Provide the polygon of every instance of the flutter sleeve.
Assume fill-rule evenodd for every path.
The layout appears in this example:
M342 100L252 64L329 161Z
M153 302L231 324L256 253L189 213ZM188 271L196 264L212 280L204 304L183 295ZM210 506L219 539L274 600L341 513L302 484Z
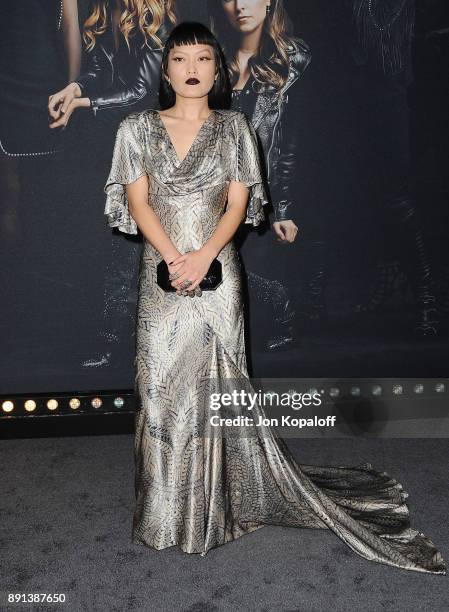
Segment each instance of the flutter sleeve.
M256 226L263 222L265 218L263 206L269 203L263 181L263 174L256 133L253 127L248 120L244 113L238 112L235 124L235 135L236 141L235 154L232 160L231 180L244 183L249 189L249 195L247 207L246 216L244 223Z
M104 211L109 227L117 227L122 233L138 234L138 227L130 213L126 191L126 185L132 183L146 173L144 163L142 146L139 139L137 122L128 116L121 122L117 131L110 173L104 188L107 197Z

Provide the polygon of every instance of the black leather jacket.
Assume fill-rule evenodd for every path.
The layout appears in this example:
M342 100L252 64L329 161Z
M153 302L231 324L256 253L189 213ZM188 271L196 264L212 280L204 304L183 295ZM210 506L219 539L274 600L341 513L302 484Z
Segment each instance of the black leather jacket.
M137 44L132 44L129 51L126 42L122 39L118 51L115 50L112 31L107 31L98 39L92 51L87 53L85 69L75 82L80 86L82 97L88 97L91 102L91 107L95 115L99 114L103 115L110 110L117 111L121 114L126 114L154 106L157 101L159 85L162 50L154 44L150 42L142 48ZM163 34L159 32L161 38Z
M298 116L295 102L295 98L302 93L298 80L311 61L310 47L303 41L298 38L289 50L289 77L281 90L259 94L252 120L266 155L267 177L275 215L277 221L289 219L293 216L289 210L293 200L293 186L295 181L296 153L298 145L298 125L302 118Z
M280 91L271 86L260 93L254 93L249 85L250 91L242 91L242 98L255 96L252 106L253 110L249 118L257 132L265 159L268 185L270 197L272 202L276 221L291 219L293 214L289 208L294 198L293 193L293 185L296 179L295 175L296 155L298 144L298 127L301 120L295 108L297 96L301 95L301 87L297 82L312 59L308 45L300 39L294 39L293 43L288 50L289 56L289 75L286 82ZM250 106L252 100L248 100Z

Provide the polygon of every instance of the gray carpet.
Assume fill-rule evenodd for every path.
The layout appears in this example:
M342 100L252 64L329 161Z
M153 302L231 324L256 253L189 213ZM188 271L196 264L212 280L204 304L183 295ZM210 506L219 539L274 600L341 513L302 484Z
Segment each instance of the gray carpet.
M145 610L194 612L231 610L291 612L364 610L373 611L445 611L449 609L449 576L425 574L398 569L365 560L351 550L332 531L268 526L209 552L205 557L185 554L173 547L159 552L130 542L133 502L133 436L113 436L7 440L0 442L1 455L0 548L1 553L0 610L104 610L110 611ZM413 526L432 538L448 563L449 551L448 509L449 439L362 439L287 440L300 463L323 465L353 465L370 461L376 469L384 470L401 482L410 495L408 500ZM66 604L29 604L7 605L5 593L66 593Z

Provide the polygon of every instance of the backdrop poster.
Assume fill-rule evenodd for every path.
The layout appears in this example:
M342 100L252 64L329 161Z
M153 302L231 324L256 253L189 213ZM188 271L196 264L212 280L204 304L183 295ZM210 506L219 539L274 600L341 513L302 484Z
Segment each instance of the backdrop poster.
M447 376L448 256L447 100L448 35L442 2L344 0L272 0L269 11L263 0L248 0L251 10L264 24L256 36L239 16L237 3L219 0L173 1L149 0L133 3L150 11L158 28L143 47L137 31L115 28L126 3L82 0L10 0L0 7L0 180L3 293L1 318L4 360L0 378L2 393L81 389L132 388L136 297L142 238L110 230L105 223L103 187L108 174L117 125L126 114L158 106L160 44L175 23L186 19L202 21L216 33L225 52L233 85L232 107L247 113L258 135L271 203L265 224L259 229L241 228L236 237L245 271L249 362L254 376L384 376ZM90 103L73 108L66 126L50 127L48 100L75 80ZM275 228L293 222L300 228L292 244L278 242Z

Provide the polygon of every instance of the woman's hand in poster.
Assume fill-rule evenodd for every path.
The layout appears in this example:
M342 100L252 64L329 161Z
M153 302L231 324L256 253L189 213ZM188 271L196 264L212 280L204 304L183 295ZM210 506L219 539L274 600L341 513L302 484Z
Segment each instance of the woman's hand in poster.
M288 243L293 243L295 239L298 232L298 228L295 223L291 220L285 220L281 221L277 221L273 223L273 229L277 237L277 241L285 244Z
M50 120L53 119L49 126L52 129L59 127L65 128L72 114L77 107L90 107L90 98L81 98L81 91L79 85L76 83L71 83L62 90L49 96L48 105L48 109Z

